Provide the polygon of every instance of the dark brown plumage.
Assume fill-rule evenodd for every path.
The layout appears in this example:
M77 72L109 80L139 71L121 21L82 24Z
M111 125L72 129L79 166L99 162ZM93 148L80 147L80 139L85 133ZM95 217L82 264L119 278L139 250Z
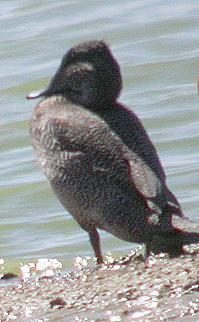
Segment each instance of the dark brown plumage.
M97 229L102 229L126 241L146 244L147 252L152 251L156 252L165 251L172 255L182 254L184 244L199 241L199 233L187 233L173 226L172 220L173 216L184 217L179 204L176 198L167 187L165 174L155 149L141 122L135 114L117 101L122 85L120 68L107 45L101 41L92 41L87 43L83 43L69 50L63 58L60 66L47 89L35 95L30 95L26 98L35 98L44 96L44 98L36 107L31 121L30 130L33 145L40 163L55 193L63 205L77 221L82 228L88 232L98 262L102 262L99 237Z

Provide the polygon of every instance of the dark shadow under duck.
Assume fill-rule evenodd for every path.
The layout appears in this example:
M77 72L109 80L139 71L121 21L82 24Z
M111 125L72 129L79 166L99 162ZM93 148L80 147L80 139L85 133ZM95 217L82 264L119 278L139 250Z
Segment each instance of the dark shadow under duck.
M126 107L117 101L122 87L121 75L119 66L105 42L101 41L90 41L70 49L63 58L60 66L47 89L36 94L30 94L27 99L45 97L36 107L31 121L30 130L33 145L40 163L54 191L62 204L77 221L82 228L88 232L98 263L102 262L102 258L99 235L96 229L102 229L126 241L145 244L149 255L150 251L157 253L166 251L172 256L183 254L183 245L199 242L199 233L186 230L190 223L184 216L178 201L171 191L167 187L165 174L155 148L138 117ZM180 219L186 229L174 224L173 218Z

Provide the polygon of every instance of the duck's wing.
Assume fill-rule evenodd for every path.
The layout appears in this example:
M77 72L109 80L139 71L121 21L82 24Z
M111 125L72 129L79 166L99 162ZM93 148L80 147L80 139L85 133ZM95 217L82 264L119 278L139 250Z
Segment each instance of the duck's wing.
M139 155L129 150L115 133L111 131L107 124L98 117L90 113L91 114L85 115L72 113L67 116L67 119L55 118L49 119L46 125L49 132L53 135L54 141L58 143L62 151L70 153L70 156L79 154L83 154L92 166L92 172L98 171L105 172L114 180L121 183L124 187L125 182L130 182L135 190L139 193L141 197L145 199L146 203L151 210L161 215L165 206L169 205L180 212L180 207L176 199L168 189L165 182L162 181Z

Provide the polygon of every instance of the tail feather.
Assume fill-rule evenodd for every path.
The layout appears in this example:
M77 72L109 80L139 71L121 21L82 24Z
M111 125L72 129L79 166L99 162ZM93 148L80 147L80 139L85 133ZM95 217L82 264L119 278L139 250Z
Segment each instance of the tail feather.
M183 245L195 244L199 243L199 233L195 232L190 232L182 231L179 229L175 229L176 238L179 242L180 243Z
M168 253L170 257L174 257L179 256L185 253L183 247L183 246L193 244L198 244L198 250L199 248L199 224L192 222L185 218L181 218L177 215L172 217L172 225L173 229L165 231L160 234L153 235L151 242L146 245L147 249L147 253L152 252L156 254L161 252Z

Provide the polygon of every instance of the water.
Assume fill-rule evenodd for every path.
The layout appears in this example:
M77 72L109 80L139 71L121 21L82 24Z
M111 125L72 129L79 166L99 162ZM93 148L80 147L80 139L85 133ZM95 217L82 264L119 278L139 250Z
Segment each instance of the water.
M0 95L0 151L1 155L0 170L0 196L1 200L0 215L0 257L4 258L11 267L17 267L19 263L42 257L55 257L64 261L66 270L70 268L75 255L93 255L87 236L61 206L51 191L37 164L30 142L28 130L28 122L36 101L25 101L25 95L29 92L46 86L57 67L62 56L73 45L86 40L95 39L104 39L109 43L121 66L124 79L124 88L120 100L132 108L140 117L157 147L167 174L169 186L179 199L185 212L194 220L198 220L199 206L199 181L198 177L199 167L199 141L198 137L199 119L199 104L196 87L196 79L198 72L199 50L199 5L198 0L164 1L147 0L131 1L68 1L11 1L1 1L0 22L0 81ZM103 252L111 251L116 257L129 251L133 246L102 232Z

